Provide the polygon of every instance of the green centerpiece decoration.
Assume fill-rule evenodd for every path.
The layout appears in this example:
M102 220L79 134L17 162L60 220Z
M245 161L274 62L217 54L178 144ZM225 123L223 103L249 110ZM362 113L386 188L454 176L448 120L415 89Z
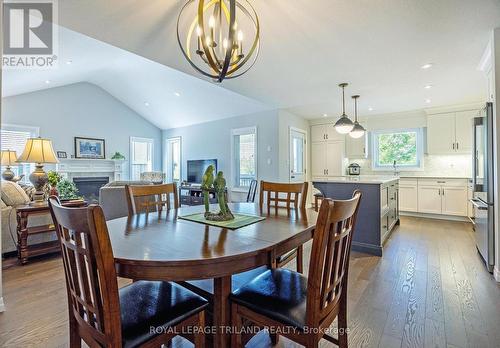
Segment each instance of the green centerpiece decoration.
M213 165L209 165L204 174L201 189L202 187L205 208L205 212L204 216L206 220L213 221L229 221L235 218L230 210L226 201L226 181L222 171L219 171L214 180L214 175L215 169ZM209 198L211 190L214 191L217 198L220 210L218 213L210 212L210 205Z

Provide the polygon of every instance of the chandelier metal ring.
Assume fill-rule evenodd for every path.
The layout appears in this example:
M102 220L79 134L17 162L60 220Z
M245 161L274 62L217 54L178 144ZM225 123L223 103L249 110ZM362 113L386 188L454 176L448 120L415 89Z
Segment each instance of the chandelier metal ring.
M177 20L177 38L179 46L184 56L192 67L203 75L221 82L225 79L237 78L247 72L256 62L260 47L260 23L255 10L247 0L211 0L207 4L206 0L188 0L182 8ZM249 53L243 54L241 32L236 37L237 11L245 15L253 27L255 34ZM181 32L181 18L183 14L195 1L199 1L196 14L191 22L187 32L185 46L183 42ZM216 44L214 36L214 23L209 23L210 36L206 35L206 31L204 14L213 8L215 14L217 10L221 24L219 30L220 43ZM192 53L193 35L196 31L198 48L194 58ZM227 22L227 33L222 41L222 18ZM224 46L218 50L225 50L220 59L215 48L218 44ZM205 65L209 70L205 70L201 67L200 63ZM199 56L199 62L195 61L195 56ZM244 1L248 9L240 2ZM254 60L247 65L250 59ZM211 16L211 21L215 22ZM242 70L243 66L247 68Z

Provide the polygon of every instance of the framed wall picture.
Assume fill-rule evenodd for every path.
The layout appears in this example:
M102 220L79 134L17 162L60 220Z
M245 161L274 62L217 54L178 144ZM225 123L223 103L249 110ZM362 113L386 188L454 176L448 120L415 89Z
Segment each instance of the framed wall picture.
M64 151L57 151L57 157L60 159L66 159L67 157L67 153Z
M94 159L105 159L105 139L86 138L80 137L74 137L75 145L75 158Z

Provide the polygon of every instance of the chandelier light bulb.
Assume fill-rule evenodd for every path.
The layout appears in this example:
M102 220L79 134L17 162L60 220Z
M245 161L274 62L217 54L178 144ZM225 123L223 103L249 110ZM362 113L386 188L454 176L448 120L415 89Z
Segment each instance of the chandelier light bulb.
M223 40L223 48L226 49L228 48L228 41L225 37Z
M241 42L243 41L243 32L240 30L238 33L238 41Z
M212 15L209 20L209 26L210 28L214 28L215 26L215 19Z
M201 26L197 26L196 28L196 32L198 36L201 36L202 32L201 28L199 27Z

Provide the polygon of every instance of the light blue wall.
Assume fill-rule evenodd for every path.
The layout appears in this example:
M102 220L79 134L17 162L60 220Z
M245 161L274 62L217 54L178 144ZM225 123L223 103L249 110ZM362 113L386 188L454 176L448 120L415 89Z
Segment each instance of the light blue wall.
M69 158L74 152L74 137L79 136L95 138L102 138L106 140L106 158L110 158L117 150L130 160L130 136L150 138L154 139L154 164L155 170L162 170L162 131L105 91L99 87L89 83L79 83L10 97L2 98L2 123L39 127L41 136L53 140L54 151L66 151Z
M231 129L257 126L257 132L258 160L257 167L258 180L278 181L278 149L279 145L278 132L278 114L277 110L271 110L258 113L199 124L191 126L166 130L163 131L163 141L165 146L166 139L180 136L182 139L182 178L186 179L187 167L187 160L218 158L218 170L224 171L228 180L231 174Z

